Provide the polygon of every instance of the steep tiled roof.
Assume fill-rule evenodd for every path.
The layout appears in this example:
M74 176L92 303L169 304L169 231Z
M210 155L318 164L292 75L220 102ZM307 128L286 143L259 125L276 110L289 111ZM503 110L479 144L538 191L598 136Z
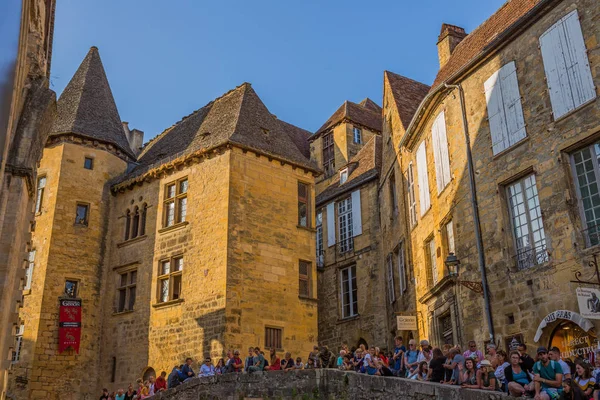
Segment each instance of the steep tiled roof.
M389 83L392 93L399 115L402 124L405 130L407 129L415 113L424 97L426 96L430 88L429 86L397 74L387 71L383 72Z
M335 174L327 188L316 197L316 204L318 206L334 198L343 193L354 189L379 176L381 168L381 157L382 149L381 145L382 141L380 135L374 135L352 159L343 167L340 170L347 166L349 170L349 175L347 181L340 186L339 173Z
M306 158L310 159L310 145L308 140L312 133L306 130L293 125L281 120L279 120L283 125L286 132L290 137L296 146L300 151Z
M138 159L138 165L130 173L118 180L121 182L141 174L172 159L201 150L213 148L228 143L237 144L246 148L255 150L263 154L272 155L297 165L317 170L316 165L308 159L304 148L300 149L301 136L308 137L311 133L281 121L271 114L252 88L250 84L244 83L191 114L163 132L144 147Z
M97 48L92 47L82 62L75 74L62 93L57 103L57 115L50 134L75 133L115 145L131 157L135 159L124 132L121 121Z
M378 132L381 132L382 128L381 108L371 100L367 98L359 104L354 103L346 100L343 105L339 107L336 111L315 134L314 138L330 128L336 125L346 119L363 126Z
M494 39L522 17L542 0L509 0L487 20L467 36L457 45L448 61L439 71L432 86L433 89L449 78L485 49Z

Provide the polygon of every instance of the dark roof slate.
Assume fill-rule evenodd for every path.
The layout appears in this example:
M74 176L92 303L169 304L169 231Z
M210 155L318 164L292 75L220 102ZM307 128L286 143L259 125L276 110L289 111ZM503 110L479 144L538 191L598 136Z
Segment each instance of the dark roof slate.
M348 167L349 173L347 181L341 185L339 180L340 176L339 172L334 176L326 189L316 196L316 205L319 206L328 201L344 193L352 190L378 177L381 170L382 139L380 135L374 135L346 165L341 168Z
M424 97L425 97L430 89L428 85L419 82L391 72L386 70L384 73L389 83L392 93L399 115L402 124L405 130L407 129L415 113Z
M57 116L54 121L51 134L74 133L113 144L133 159L135 158L124 132L121 121L97 47L91 47L78 69L62 93L57 103Z
M346 119L358 124L377 132L382 132L382 123L381 108L371 100L367 98L359 104L354 103L346 100L323 125L316 131L314 138L334 126Z

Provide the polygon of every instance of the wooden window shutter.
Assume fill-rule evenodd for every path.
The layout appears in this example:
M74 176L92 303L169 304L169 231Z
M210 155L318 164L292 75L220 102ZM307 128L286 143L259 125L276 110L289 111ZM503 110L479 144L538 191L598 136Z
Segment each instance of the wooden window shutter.
M432 126L432 138L434 154L434 159L436 171L436 179L438 194L448 185L451 179L449 160L448 142L447 139L445 121L445 115L443 110L436 118Z
M336 242L335 216L335 204L336 203L332 202L327 205L326 209L327 219L327 239L328 247L334 246Z
M417 160L417 174L419 189L420 212L423 216L430 207L430 199L428 177L427 167L426 150L425 141L423 141L418 148L416 156Z
M353 237L355 237L362 234L362 224L361 209L360 190L355 190L357 191L352 192L351 198L352 204L352 213Z

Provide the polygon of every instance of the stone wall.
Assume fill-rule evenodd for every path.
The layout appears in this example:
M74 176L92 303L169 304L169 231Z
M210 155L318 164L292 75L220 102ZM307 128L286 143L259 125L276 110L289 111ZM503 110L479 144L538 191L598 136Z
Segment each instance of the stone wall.
M501 393L470 389L463 389L459 387L388 377L380 377L328 369L322 370L307 370L288 372L278 371L249 374L229 374L206 378L194 378L175 388L151 397L155 400L166 400L175 399L179 400L216 399L238 400L255 398L268 399L293 399L302 400L325 399L337 399L370 400L395 398L400 399L427 400L439 399L448 400L484 400L515 399Z

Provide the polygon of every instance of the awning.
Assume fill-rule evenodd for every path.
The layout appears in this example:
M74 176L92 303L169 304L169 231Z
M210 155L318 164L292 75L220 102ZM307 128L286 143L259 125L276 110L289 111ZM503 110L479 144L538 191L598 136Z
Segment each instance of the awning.
M538 327L536 334L534 338L534 342L538 342L542 334L543 329L550 323L554 322L560 319L565 320L571 321L581 327L586 332L593 328L593 324L587 319L576 313L572 311L566 310L556 310L545 317L542 321Z

